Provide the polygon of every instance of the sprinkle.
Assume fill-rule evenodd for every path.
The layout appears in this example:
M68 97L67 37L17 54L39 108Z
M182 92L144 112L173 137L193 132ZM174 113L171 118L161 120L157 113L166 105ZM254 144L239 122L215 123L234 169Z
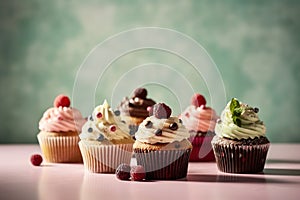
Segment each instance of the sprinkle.
M119 110L115 110L114 113L117 117L118 116L120 115L120 111Z
M99 141L103 141L104 140L104 136L101 134L100 134L97 140Z
M101 112L99 112L98 114L97 112L97 116L96 114L97 118L102 118L102 116L103 116Z
M116 130L116 126L115 125L111 125L109 129L110 129L111 132L115 132Z
M153 125L154 124L150 121L147 121L145 125L146 128L151 128Z
M255 107L254 110L255 113L258 113L259 112L259 108Z
M217 123L220 124L221 124L222 120L221 122L221 119L217 119Z
M88 128L88 132L91 133L93 132L93 128L89 127L91 128Z
M162 134L162 130L161 129L157 129L155 132L156 137L157 136L161 136Z
M89 117L90 122L91 121L93 121L93 118L91 114Z
M170 129L174 131L178 129L178 127L177 123L173 122L175 123L171 123L169 126Z
M179 123L183 124L182 123L182 120L180 119L179 118Z

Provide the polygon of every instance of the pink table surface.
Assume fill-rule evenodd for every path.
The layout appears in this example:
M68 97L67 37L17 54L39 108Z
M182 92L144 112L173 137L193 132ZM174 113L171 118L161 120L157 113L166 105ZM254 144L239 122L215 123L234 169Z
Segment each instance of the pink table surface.
M218 171L215 163L189 163L188 177L184 180L170 181L151 181L143 182L123 181L117 180L114 174L93 174L85 171L82 164L52 164L44 163L39 167L35 167L31 165L29 159L31 154L40 152L39 145L0 145L0 199L28 199L32 200L36 199L47 200L71 199L74 200L78 199L85 200L120 199L155 200L164 199L168 200L181 199L185 200L190 199L219 199L223 200L228 199L238 199L243 200L252 199L284 199L288 200L295 199L300 199L300 144L272 144L268 155L268 159L263 173L259 174L227 174ZM132 162L136 162L133 158Z

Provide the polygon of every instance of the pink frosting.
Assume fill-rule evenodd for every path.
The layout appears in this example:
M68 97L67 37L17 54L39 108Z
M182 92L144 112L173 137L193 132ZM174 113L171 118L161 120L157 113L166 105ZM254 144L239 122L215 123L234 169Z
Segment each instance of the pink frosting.
M80 112L77 109L69 107L64 107L60 106L60 107L49 108L43 115L39 123L39 129L43 131L52 132L65 132L72 131L81 132L81 128L85 122L86 121L82 116Z
M192 105L188 107L187 107L180 117L183 122L183 123L188 130L199 132L197 131L205 132L209 131L214 132L214 130L218 117L216 114L215 110L209 107L205 107L201 106L202 107L196 107Z

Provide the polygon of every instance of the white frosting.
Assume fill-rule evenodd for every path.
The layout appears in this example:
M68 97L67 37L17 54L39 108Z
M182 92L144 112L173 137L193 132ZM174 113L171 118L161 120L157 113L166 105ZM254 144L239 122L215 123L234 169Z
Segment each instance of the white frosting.
M167 119L159 119L153 116L150 116L145 119L139 126L139 128L135 135L136 140L140 142L152 144L159 143L171 143L177 141L181 141L190 137L190 135L187 129L180 123L178 118L176 117L171 117ZM179 126L177 130L171 130L167 125L171 123L175 123ZM152 123L152 127L148 128L145 126L148 122L149 121L153 122ZM159 129L163 130L161 135L156 135L155 132Z
M82 128L82 133L78 136L83 140L97 140L101 141L106 140L118 140L123 139L130 138L129 132L128 128L126 124L122 122L120 117L115 115L113 111L108 104L106 100L105 100L103 104L96 107L86 123L84 124ZM113 127L114 125L115 129L113 132L111 129L112 125ZM101 115L101 117L98 116Z

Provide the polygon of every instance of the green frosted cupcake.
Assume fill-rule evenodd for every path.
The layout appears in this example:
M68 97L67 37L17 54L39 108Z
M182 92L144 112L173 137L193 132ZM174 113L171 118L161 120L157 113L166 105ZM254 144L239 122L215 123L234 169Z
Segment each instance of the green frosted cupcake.
M270 143L266 136L266 128L263 122L259 119L258 115L259 109L251 107L233 98L227 105L221 115L221 118L216 125L215 130L216 136L213 138L212 143L213 148L216 159L217 165L220 171L231 173L257 173L263 171Z

